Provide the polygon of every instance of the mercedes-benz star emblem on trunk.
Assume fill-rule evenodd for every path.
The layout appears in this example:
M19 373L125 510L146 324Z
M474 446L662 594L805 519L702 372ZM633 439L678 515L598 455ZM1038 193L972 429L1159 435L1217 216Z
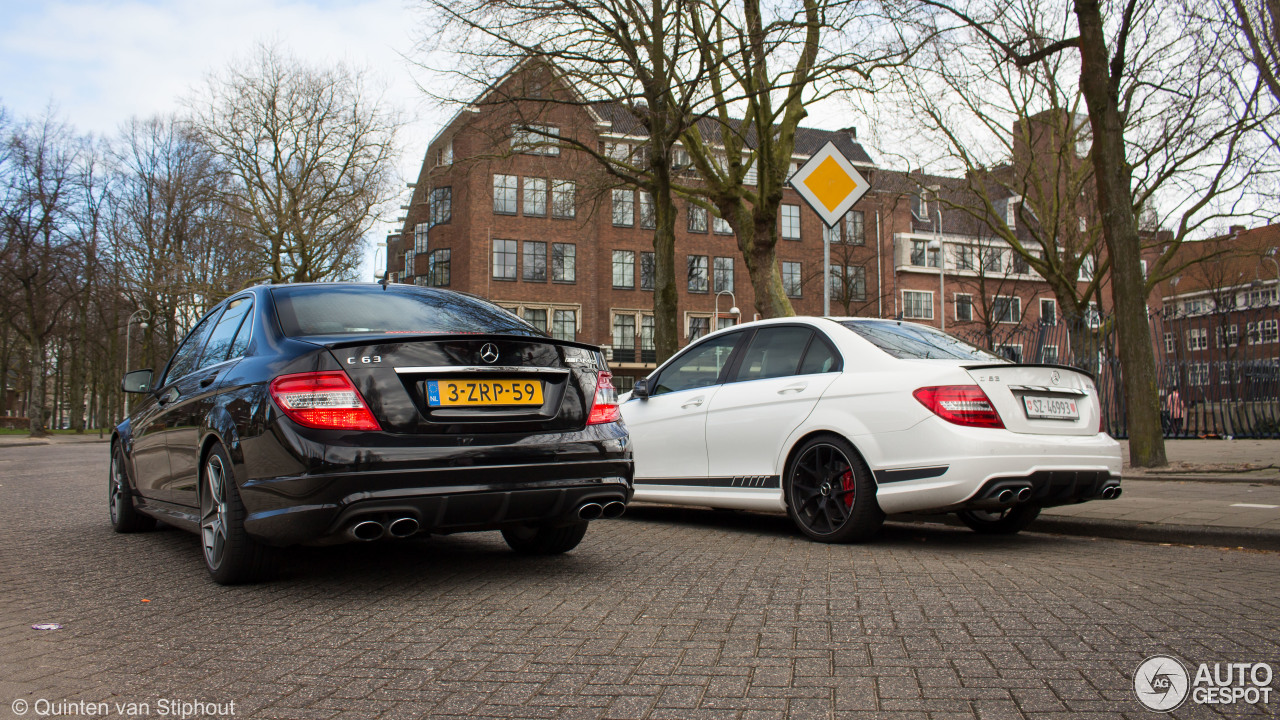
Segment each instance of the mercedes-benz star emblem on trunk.
M485 343L480 350L480 357L487 363L491 364L497 361L499 357L499 352L496 346L492 343Z

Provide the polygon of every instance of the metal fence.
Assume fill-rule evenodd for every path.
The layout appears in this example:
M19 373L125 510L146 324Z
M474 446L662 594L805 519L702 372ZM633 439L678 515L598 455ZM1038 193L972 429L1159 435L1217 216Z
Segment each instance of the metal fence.
M1180 305L1178 312L1151 315L1150 324L1159 382L1162 421L1165 437L1182 438L1201 437L1280 438L1280 306L1269 297L1256 305L1236 305L1219 309L1214 303ZM1128 437L1122 375L1112 318L1095 317L1076 322L1001 324L994 329L957 331L959 337L1016 361L1056 363L1080 368L1094 374L1100 394L1106 430L1114 437Z

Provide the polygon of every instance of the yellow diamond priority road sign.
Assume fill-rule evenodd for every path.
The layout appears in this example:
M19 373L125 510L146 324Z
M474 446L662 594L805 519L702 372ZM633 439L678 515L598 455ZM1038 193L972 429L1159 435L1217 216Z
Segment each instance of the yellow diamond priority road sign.
M833 227L869 189L869 184L832 142L828 142L821 150L810 158L791 178L791 185L813 208L828 227Z

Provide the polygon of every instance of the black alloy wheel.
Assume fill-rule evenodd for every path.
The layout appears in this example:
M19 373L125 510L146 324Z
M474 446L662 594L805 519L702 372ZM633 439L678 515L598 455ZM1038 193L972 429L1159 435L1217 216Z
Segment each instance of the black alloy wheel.
M113 446L109 475L109 484L108 495L110 520L114 530L119 533L134 533L153 529L157 523L154 519L137 511L134 505L128 479L124 456L122 448L117 444Z
M884 515L875 498L875 484L867 467L855 450L843 439L831 435L811 439L801 447L788 469L785 486L788 513L799 529L808 537L819 542L838 543L863 540L873 535L882 526Z
M999 510L988 511L984 510L961 511L956 514L962 522L977 533L999 535L1013 535L1024 529L1037 518L1041 510L1041 506L1031 503L1023 503Z
M272 555L270 550L250 538L244 530L243 521L246 515L232 472L231 462L224 448L216 443L205 457L201 473L200 512L200 531L202 548L207 569L215 582L226 585L254 581L268 576L272 568Z
M522 525L501 529L502 536L512 550L519 554L532 555L543 555L560 554L573 549L581 542L589 526L587 520L563 525Z

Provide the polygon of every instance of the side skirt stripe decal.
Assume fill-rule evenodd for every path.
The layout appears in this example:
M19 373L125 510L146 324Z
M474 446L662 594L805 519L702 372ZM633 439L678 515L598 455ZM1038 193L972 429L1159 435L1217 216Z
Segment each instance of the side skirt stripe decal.
M635 478L635 484L725 488L753 488L776 489L781 487L780 476L776 475L769 476L746 476L724 477L694 478Z

